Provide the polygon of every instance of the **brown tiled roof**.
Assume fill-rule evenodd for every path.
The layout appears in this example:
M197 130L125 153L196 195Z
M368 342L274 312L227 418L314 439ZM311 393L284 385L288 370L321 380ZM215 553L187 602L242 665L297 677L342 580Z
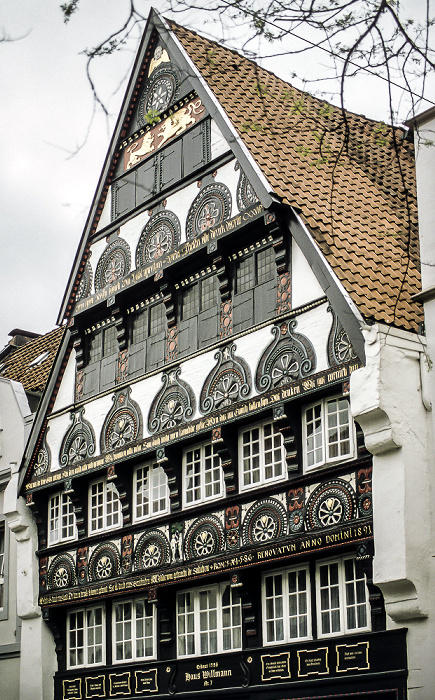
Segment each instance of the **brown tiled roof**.
M11 353L4 361L4 365L0 369L0 377L21 382L25 391L32 392L42 392L48 379L49 374L64 332L65 326L55 329L47 334L39 337ZM32 362L36 361L41 356L41 362L37 362L31 367ZM44 353L49 353L46 357Z
M299 90L235 52L227 49L169 21L171 28L221 104L275 192L284 202L297 208L329 263L363 315L379 321L414 330L422 319L422 307L409 298L421 289L420 279L414 153L413 143L403 138L403 131L349 112L343 117L340 109Z

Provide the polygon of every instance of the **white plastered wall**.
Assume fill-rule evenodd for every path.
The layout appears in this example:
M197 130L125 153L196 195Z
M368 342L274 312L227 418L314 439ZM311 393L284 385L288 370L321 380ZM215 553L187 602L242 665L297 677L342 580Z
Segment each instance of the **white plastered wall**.
M425 346L422 339L415 334L377 325L364 329L367 364L363 367L351 375L350 390L352 413L363 429L366 445L373 455L374 548L374 582L382 591L385 601L388 629L407 627L408 675L409 700L430 700L435 686L435 666L433 659L435 644L435 603L433 593L435 585L433 538L432 475L434 459L434 449L431 416L424 403L426 375L423 370L425 361Z

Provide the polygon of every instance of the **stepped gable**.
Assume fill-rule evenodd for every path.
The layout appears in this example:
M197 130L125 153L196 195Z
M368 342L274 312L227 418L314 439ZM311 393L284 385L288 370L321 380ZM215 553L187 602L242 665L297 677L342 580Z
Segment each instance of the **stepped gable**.
M275 192L284 202L298 209L332 268L365 317L415 331L422 318L422 308L410 298L421 289L420 277L414 154L414 145L405 138L403 131L386 125L346 111L344 120L340 109L297 89L251 61L169 20L169 25L221 104Z
M23 386L26 392L42 392L46 384L54 361L65 330L65 326L54 329L45 335L38 337L34 340L19 348L9 355L0 369L0 377L20 382Z

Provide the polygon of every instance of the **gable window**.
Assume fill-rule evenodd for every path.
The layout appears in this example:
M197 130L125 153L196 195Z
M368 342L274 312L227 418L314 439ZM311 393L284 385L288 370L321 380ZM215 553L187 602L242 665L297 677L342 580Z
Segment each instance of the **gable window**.
M151 336L152 336L166 329L166 319L164 307L163 303L159 303L151 307L149 311L150 318L149 325L149 332Z
M275 255L272 247L269 247L257 252L256 257L257 284L261 284L275 278L276 272Z
M283 479L285 475L285 465L282 435L271 421L247 428L239 433L239 439L240 489L246 489L253 488L259 485Z
M121 508L118 493L114 483L103 479L91 484L89 490L89 529L90 533L95 533L104 530L122 526Z
M251 289L254 288L255 280L254 258L252 255L244 259L238 261L236 268L236 293L242 293Z
M205 278L201 282L201 289L200 310L205 311L217 305L217 291L216 278L214 274L210 276Z
M134 477L134 520L137 521L169 512L169 492L167 476L164 470L161 466L149 464L136 469Z
M113 615L113 656L114 662L136 661L148 658L155 658L156 651L155 630L155 606L143 599L135 599L114 604Z
M148 313L147 308L139 313L134 314L131 318L131 343L133 344L142 343L146 338L148 334Z
M349 401L343 397L328 398L306 407L303 413L303 432L304 460L305 470L321 466L328 463L340 461L354 456L355 449L354 426L350 411Z
M317 580L316 585L318 625L318 636L324 636L335 635L356 632L370 629L368 593L361 563L352 558L346 558L317 564Z
M62 541L70 540L76 537L76 523L74 509L71 499L66 493L62 492L50 497L48 507L48 541L50 546Z
M242 646L241 602L239 593L228 584L223 583L203 588L179 592L177 596L177 619L178 657L197 655L207 655L227 651L240 650Z
M185 451L183 457L183 500L185 507L194 504L219 498L223 495L223 474L220 460L215 447L212 443L205 443L194 447Z
M187 288L183 289L181 296L181 320L185 320L191 318L197 314L199 310L198 307L198 283Z
M103 357L107 357L113 354L118 352L117 331L116 326L113 325L108 327L103 330L103 348L102 353Z
M263 577L263 632L265 644L272 644L282 642L288 642L299 639L309 639L311 635L310 588L308 567L301 567L280 572L268 574Z
M68 668L73 668L98 665L103 664L105 660L104 647L104 608L100 607L85 608L72 611L68 613L67 622L67 652Z

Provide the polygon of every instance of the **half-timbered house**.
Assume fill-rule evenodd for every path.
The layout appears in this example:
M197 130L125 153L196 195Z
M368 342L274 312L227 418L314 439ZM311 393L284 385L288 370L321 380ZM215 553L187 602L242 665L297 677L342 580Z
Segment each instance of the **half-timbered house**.
M385 410L363 400L375 374L373 355L379 343L418 361L421 307L410 297L419 290L413 146L403 132L339 109L299 91L249 60L151 12L61 308L59 321L68 323L54 377L46 393L22 467L22 492L39 525L39 603L56 642L55 699L176 697L263 699L376 697L391 700L405 697L407 682L405 614L388 617L384 609L395 605L373 582L374 529L372 494L373 463L361 429L351 416L350 390L362 425ZM397 604L403 575L394 571L390 590ZM381 442L377 454L400 449L396 443ZM382 498L387 487L384 471L379 483Z

